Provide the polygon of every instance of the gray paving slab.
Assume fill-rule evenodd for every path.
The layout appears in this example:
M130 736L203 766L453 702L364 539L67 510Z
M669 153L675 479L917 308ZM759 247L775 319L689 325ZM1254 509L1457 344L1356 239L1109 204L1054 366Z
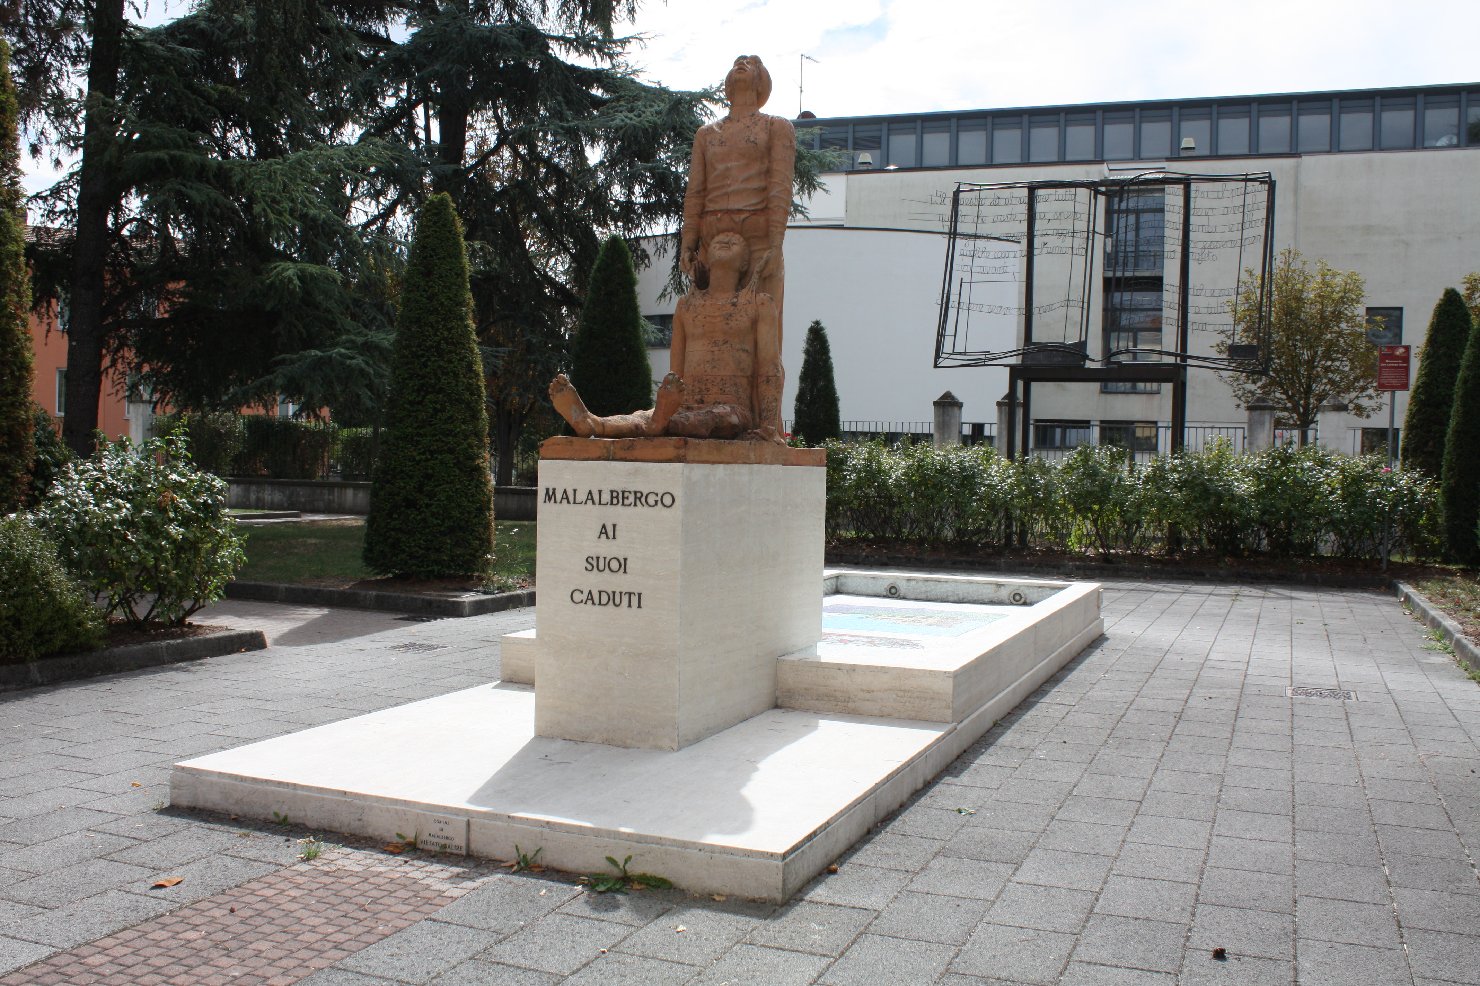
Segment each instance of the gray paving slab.
M1480 968L1480 881L1471 862L1480 850L1480 692L1388 597L1370 592L1130 581L1105 584L1106 637L1044 686L786 907L757 907L671 892L616 897L591 894L561 879L507 874L487 880L433 916L304 981L320 986L600 983L726 983L1161 984L1473 983ZM406 624L388 614L230 601L207 619L267 629L272 646L262 652L18 693L0 704L0 726L26 735L0 755L0 971L95 938L294 862L301 833L251 830L158 807L172 761L466 686L496 675L498 634L533 624L529 609L464 620ZM1286 698L1294 683L1357 689L1358 702ZM187 879L164 894L142 883L168 870ZM423 643L410 679L404 643Z

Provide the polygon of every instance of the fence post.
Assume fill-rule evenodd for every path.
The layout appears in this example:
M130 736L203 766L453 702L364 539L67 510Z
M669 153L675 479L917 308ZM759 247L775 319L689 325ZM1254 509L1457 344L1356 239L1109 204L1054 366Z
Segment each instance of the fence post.
M1265 401L1255 401L1247 405L1247 421L1244 452L1255 452L1272 447L1274 443L1274 432L1276 405Z
M1014 427L1015 423L1009 413L1012 406L1016 403L1013 399L1013 395L1010 390L996 403L997 417L994 444L998 454L1008 458L1008 448L1009 436Z
M937 448L961 444L962 403L948 390L933 402L934 413L933 418L933 445Z

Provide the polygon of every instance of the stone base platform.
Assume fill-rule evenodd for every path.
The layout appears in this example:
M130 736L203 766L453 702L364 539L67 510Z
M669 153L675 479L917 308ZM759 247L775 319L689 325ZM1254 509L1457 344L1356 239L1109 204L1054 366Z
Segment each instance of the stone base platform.
M171 803L386 839L415 837L421 846L502 859L541 850L540 861L568 872L597 872L630 854L632 871L658 874L691 891L784 901L948 765L980 735L1101 634L1098 586L1043 582L892 576L885 573L829 573L827 583L854 629L824 637L815 662L796 654L779 661L817 665L807 687L782 690L792 704L848 702L888 709L886 716L777 707L679 750L633 749L534 735L534 689L506 682L473 688L176 764L171 779ZM533 634L503 645L506 670L522 659L532 678L539 655ZM899 717L913 708L939 715L968 700L972 708L947 722ZM917 650L867 644L846 662L836 658L864 640L925 641ZM1031 642L1006 659L977 651L1016 636ZM907 657L891 670L878 655L897 650ZM902 619L916 621L914 637L892 625ZM1014 611L988 622L984 614L993 606ZM894 705L877 705L889 693L901 696Z

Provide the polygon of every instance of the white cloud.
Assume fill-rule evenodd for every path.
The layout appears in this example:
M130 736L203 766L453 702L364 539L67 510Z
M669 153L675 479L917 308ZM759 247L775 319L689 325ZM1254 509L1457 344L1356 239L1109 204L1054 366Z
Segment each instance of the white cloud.
M806 64L806 107L819 115L846 115L1410 85L1475 81L1474 39L1480 35L1480 4L1462 0L1395 5L1387 0L1246 0L1242 3L1191 7L1147 0L965 3L954 0L815 0L805 3L757 0L720 11L697 0L673 0L644 7L635 26L651 38L632 60L665 84L687 88L716 83L736 54L756 53L765 60L776 82L771 111L791 115L797 110L798 53L806 52L820 61Z

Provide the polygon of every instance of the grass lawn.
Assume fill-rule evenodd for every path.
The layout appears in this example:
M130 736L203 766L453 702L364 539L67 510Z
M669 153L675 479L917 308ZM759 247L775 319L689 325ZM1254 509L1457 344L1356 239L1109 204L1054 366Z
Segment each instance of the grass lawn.
M245 526L247 562L237 576L240 580L343 586L377 577L361 561L364 532L363 518L316 522L288 522ZM535 562L535 521L497 521L493 578L503 585L533 585Z
M1458 623L1468 637L1480 645L1480 576L1457 573L1447 576L1416 581L1414 585L1416 589Z

